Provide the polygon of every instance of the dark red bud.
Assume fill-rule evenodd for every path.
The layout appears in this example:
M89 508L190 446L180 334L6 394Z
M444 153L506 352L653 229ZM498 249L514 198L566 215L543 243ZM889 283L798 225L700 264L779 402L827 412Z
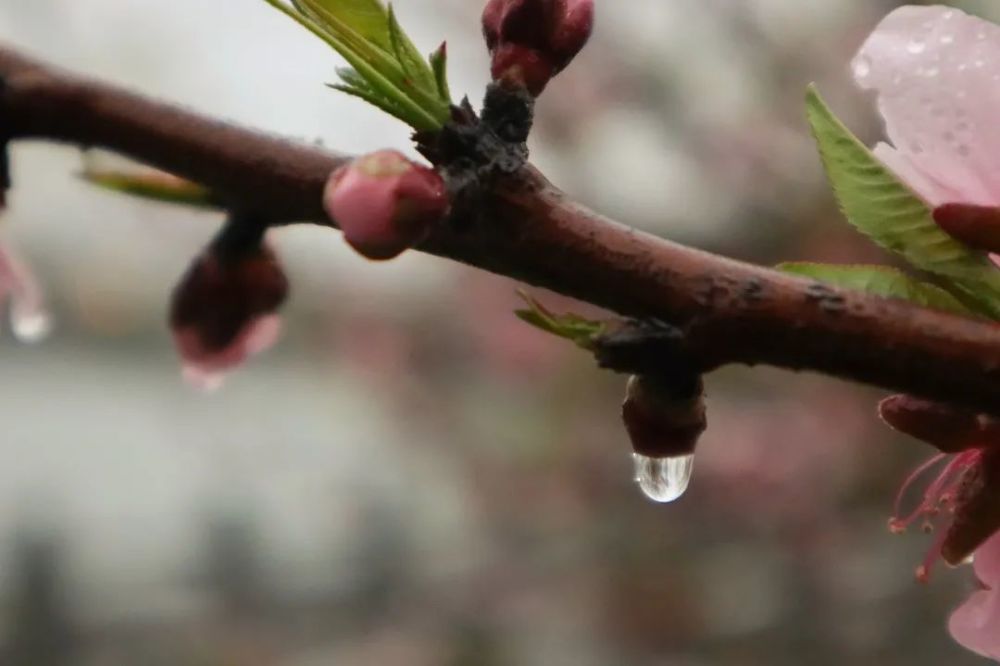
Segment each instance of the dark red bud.
M532 49L514 44L504 44L497 48L493 56L491 73L494 80L513 87L523 87L534 97L539 96L547 85L554 75L553 65L538 52Z
M593 0L489 0L482 16L484 38L493 58L492 69L494 80L524 86L535 96L544 89L550 79L567 66L588 41L593 29L594 13Z
M629 379L625 400L622 407L623 421L632 443L635 452L651 458L665 458L692 454L707 424L703 389L699 380L694 395L678 395L677 391L663 382L647 376L634 376Z
M957 453L983 444L984 434L980 418L976 413L935 402L904 395L895 395L881 401L878 408L880 417L894 429L932 445L946 453Z
M945 232L965 244L977 250L996 253L1000 252L1000 207L953 203L938 206L933 212L934 220Z
M954 518L943 543L941 553L944 560L954 566L965 561L985 542L1000 530L1000 450L991 449L984 451L979 461L965 472L955 498Z
M592 34L594 23L594 0L566 0L561 20L557 23L551 37L552 50L555 55L555 64L557 73L566 67L584 47Z
M173 293L170 315L170 327L176 331L189 328L195 332L203 348L208 351L220 351L230 345L247 325L256 318L275 312L286 299L288 291L287 279L274 253L265 245L242 251L239 255L222 257L211 247L195 260Z

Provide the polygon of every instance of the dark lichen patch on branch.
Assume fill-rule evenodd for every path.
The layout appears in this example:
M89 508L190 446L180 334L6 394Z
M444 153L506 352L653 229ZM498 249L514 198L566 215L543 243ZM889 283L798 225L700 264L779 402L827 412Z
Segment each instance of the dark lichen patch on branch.
M414 138L421 153L437 166L447 182L456 213L467 215L481 205L484 197L497 180L516 176L527 164L528 154L526 142L532 126L534 99L523 90L509 89L497 84L491 84L488 88L481 117L477 115L466 98L461 105L453 107L451 120L440 131L416 133Z

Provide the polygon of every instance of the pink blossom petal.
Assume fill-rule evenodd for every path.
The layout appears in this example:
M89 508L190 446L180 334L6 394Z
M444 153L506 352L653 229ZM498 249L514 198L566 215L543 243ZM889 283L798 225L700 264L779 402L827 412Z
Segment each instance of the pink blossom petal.
M922 172L911 156L902 153L885 142L879 142L873 150L873 154L913 191L933 207L946 203L966 200L963 194L934 180L931 176Z
M882 149L880 157L932 205L953 201L986 205L1000 205L1000 126L995 122L1000 109L1000 27L945 6L904 6L890 13L867 40L853 62L854 75L860 87L877 91L879 110L885 120L887 133L897 152L894 156Z
M1000 532L992 537L976 550L974 567L977 576L981 582L992 587L1000 587Z
M976 592L961 606L953 612L949 620L949 630L954 640L967 649L985 657L1000 659L1000 594L996 589Z

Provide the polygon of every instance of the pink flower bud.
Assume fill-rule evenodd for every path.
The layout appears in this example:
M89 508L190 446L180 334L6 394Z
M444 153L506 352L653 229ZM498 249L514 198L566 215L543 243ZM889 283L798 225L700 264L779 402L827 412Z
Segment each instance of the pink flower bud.
M594 0L489 0L482 16L484 37L492 56L492 72L494 80L525 87L535 97L542 92L549 80L565 68L586 44L593 30L594 14Z
M248 358L267 349L276 342L280 329L280 319L275 313L286 298L288 290L287 279L274 253L263 245L231 255L213 246L196 259L173 293L170 316L170 323L176 346L184 362L186 378L207 389L218 383L222 374L240 365Z
M324 195L324 205L328 214L339 225L347 242L361 254L371 259L383 260L392 258L421 241L434 223L442 219L448 212L449 202L444 182L440 175L432 169L413 163L396 150L382 150L357 159L333 173L327 183Z
M691 395L679 395L677 391L650 377L642 376L632 376L628 383L625 401L622 406L622 416L635 452L651 458L666 458L690 455L694 452L697 442L706 427L706 412L703 391L699 381Z
M1000 207L957 203L949 203L938 207L933 212L935 221L945 232L974 249L995 253L1000 252Z

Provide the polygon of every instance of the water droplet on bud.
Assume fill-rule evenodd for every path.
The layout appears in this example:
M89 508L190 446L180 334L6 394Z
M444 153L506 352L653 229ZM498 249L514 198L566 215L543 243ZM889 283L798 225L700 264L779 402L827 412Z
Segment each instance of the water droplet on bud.
M653 458L634 453L633 457L635 469L635 480L646 497L655 502L662 503L669 503L678 500L686 491L690 482L693 470L694 454L663 458Z

